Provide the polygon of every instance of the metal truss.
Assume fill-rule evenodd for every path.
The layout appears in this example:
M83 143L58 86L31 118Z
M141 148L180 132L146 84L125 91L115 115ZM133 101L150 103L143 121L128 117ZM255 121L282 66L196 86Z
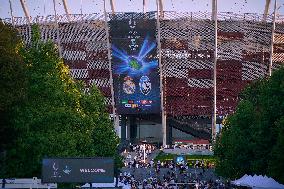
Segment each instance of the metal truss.
M161 61L162 61L164 93L164 103L167 116L212 116L213 99L214 37L214 23L211 19L211 13L187 13L165 12L160 20ZM217 116L224 116L234 112L238 101L238 96L242 89L252 81L268 76L272 27L272 15L267 15L266 22L262 22L263 14L250 14L218 13L218 49L216 70L217 74ZM87 88L92 85L96 85L105 97L105 101L111 112L111 95L108 50L104 16L100 14L78 15L69 14L70 22L66 15L58 16L56 20L54 16L30 18L30 22L39 24L43 41L51 40L59 44L62 51L61 55L65 63L69 66L72 77L79 80L83 80L86 84ZM276 25L274 33L274 38L272 60L272 69L275 70L284 64L284 16L278 15L276 19ZM25 43L29 44L31 37L31 29L26 18L14 18L14 24ZM107 15L109 20L133 18L130 14L116 13ZM157 12L136 14L137 19L157 19ZM13 23L11 19L4 19L3 22Z

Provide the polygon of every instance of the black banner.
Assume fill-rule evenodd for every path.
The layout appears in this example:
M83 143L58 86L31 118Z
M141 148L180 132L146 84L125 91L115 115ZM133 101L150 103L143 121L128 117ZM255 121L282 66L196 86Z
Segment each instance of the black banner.
M57 159L43 159L42 164L42 182L47 183L77 183L75 182L82 183L113 183L114 179L114 162L112 158L61 158Z
M113 16L110 22L110 36L112 47L112 62L115 99L116 107L119 114L160 113L160 90L157 53L156 30L156 19L143 19L143 16L132 13L128 13L117 17Z

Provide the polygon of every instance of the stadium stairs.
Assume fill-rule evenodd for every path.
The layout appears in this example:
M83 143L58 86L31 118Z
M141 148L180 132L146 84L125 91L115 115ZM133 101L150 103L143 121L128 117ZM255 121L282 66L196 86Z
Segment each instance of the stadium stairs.
M169 126L191 135L197 138L205 139L210 140L211 138L211 119L209 118L200 118L180 117L170 117L169 119L168 117L168 122ZM218 119L216 123L220 123L222 121Z

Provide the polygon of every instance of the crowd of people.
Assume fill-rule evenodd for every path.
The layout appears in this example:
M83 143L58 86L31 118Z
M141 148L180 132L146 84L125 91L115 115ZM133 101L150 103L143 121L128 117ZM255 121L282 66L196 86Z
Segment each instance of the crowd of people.
M157 173L150 176L146 178L137 179L134 174L129 173L131 172L125 172L120 174L119 178L119 182L120 182L132 189L189 189L193 188L204 189L210 189L208 188L215 189L223 189L228 188L230 187L219 180L214 181L212 180L208 180L208 181L200 179L197 175L195 176L189 173L183 173L172 171L168 171L164 174L161 174Z
M154 145L150 144L140 144L134 145L130 144L129 149L124 151L124 155L126 155L125 161L124 162L125 166L131 168L131 167L138 168L143 168L148 167L149 161L149 156L152 152L156 150L158 148Z
M219 180L212 176L212 169L210 172L210 165L206 164L202 161L196 161L193 168L186 162L164 161L166 162L156 161L156 162L151 158L151 154L157 152L157 146L150 144L140 144L136 145L130 145L128 149L124 151L125 161L125 168L123 172L119 176L119 182L120 182L132 189L183 189L194 188L207 189L212 188L221 189L230 188Z

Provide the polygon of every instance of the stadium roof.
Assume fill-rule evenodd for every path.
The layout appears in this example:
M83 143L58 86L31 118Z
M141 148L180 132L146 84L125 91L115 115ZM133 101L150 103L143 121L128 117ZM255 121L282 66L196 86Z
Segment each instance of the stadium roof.
M11 17L10 6L9 2L11 2L11 6L13 13L13 17L25 17L21 2L24 3L28 11L29 15L33 17L40 16L54 15L54 7L53 0L1 0L0 13L0 18L7 18ZM273 14L274 0L218 0L218 12L233 12L238 14L249 13L256 13L263 14L268 1L270 4L268 14ZM70 0L54 0L57 14L65 14L64 4L63 2L65 1L70 14L80 14L103 13L104 5L104 0L76 0L78 1ZM212 12L212 0L157 0L159 1L163 1L163 7L165 11L192 12ZM156 11L156 0L106 0L106 8L108 12L111 12L111 1L112 1L116 12L143 12L143 2L145 2L144 11ZM284 15L284 0L277 0L278 6L280 7L277 12L282 15Z

